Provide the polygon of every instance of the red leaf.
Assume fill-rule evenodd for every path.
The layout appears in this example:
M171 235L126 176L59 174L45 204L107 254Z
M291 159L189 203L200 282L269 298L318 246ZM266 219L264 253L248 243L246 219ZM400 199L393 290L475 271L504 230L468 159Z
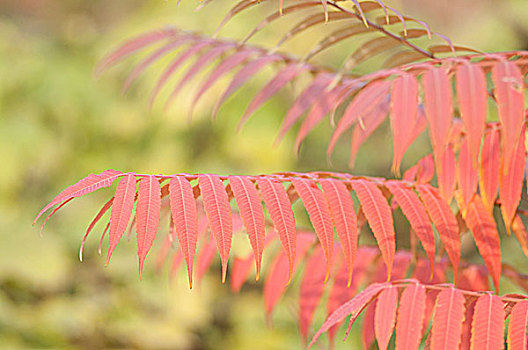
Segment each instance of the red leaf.
M205 174L199 176L198 180L201 193L210 228L214 238L222 263L222 283L225 283L227 272L227 265L231 246L232 230L232 225L231 210L228 197L222 181L218 175L213 175Z
M306 340L312 322L313 316L322 296L324 289L325 273L327 273L324 267L324 263L325 257L320 245L318 245L313 253L306 263L304 274L300 287L299 306L299 324L301 336Z
M374 82L370 84L358 93L352 102L348 106L338 124L333 134L327 149L327 156L330 157L337 142L341 135L354 124L357 120L373 111L376 106L386 98L390 88L390 81L382 81L378 82Z
M489 350L494 349L503 349L504 341L504 314L503 303L499 297L491 294L486 294L478 298L476 303L472 322L471 349L478 349Z
M407 287L402 294L398 313L396 331L396 349L403 349L407 350L418 349L422 335L422 327L425 309L426 294L424 285L414 284Z
M340 181L332 179L325 179L320 181L327 202L331 213L333 222L339 238L345 259L345 264L348 271L348 281L347 285L350 285L352 278L352 273L356 256L358 243L358 234L357 219L353 201L349 191L345 185Z
M452 105L452 93L450 81L446 71L442 68L433 68L426 71L423 76L423 83L425 102L425 111L429 126L429 131L437 165L437 171L442 167L440 160L448 141L448 136L451 124L453 114Z
M169 183L169 190L172 219L182 254L187 264L189 287L192 288L193 263L196 250L196 246L198 237L198 230L197 209L192 187L189 181L184 176L174 176Z
M351 326L364 308L368 306L378 295L382 290L388 287L389 283L375 283L370 285L349 301L342 305L329 316L314 336L309 345L309 349L316 342L319 337L333 326L341 322L346 317L350 314L350 320L349 325Z
M136 190L136 179L134 174L129 174L122 178L117 187L114 198L114 201L111 213L109 232L109 244L106 262L107 266L112 254L119 242L128 225L134 206Z
M512 158L520 136L523 132L524 114L524 77L515 63L508 61L500 61L493 66L492 73L492 78L495 85L494 95L496 97L500 121L502 126L502 158L503 162L502 173L504 175L508 174L510 165L510 159Z
M525 137L525 130L523 126L517 145L513 151L507 173L501 171L499 186L499 193L501 205L501 211L508 234L510 232L510 228L517 210L521 198L525 169L526 158ZM501 165L501 170L505 165L506 158L503 157Z
M444 245L452 265L456 281L458 267L460 259L461 245L459 233L458 223L449 206L443 199L441 199L436 189L428 185L418 185L417 189L421 199L431 219L437 230Z
M289 198L282 184L273 180L259 176L257 183L273 224L279 235L280 240L289 262L289 276L288 280L290 280L293 273L294 264L296 253L296 241L295 243L296 230L294 216Z
M481 142L484 132L487 113L487 94L485 73L480 66L468 62L458 66L456 74L456 88L461 117L463 122L467 137L467 157L469 160L469 165L475 168L477 164L479 155Z
M479 174L478 176L477 162L472 159L470 152L469 143L468 139L463 141L461 146L458 159L457 174L457 178L458 188L461 190L462 198L464 202L464 207L466 207L473 196L477 190L478 180Z
M379 349L381 350L387 349L390 339L392 335L395 323L398 300L398 287L390 286L381 292L376 301L375 318L374 322L375 328L375 333Z
M492 129L485 136L481 154L480 182L479 186L483 202L488 210L492 211L497 194L497 190L499 185L500 153L500 134L498 129Z
M464 308L465 299L461 291L454 288L448 288L441 291L438 295L436 299L435 309L434 313L431 340L431 350L439 349L455 350L459 348L461 338L465 307Z
M365 215L368 221L370 227L377 241L385 263L387 267L387 274L390 279L395 250L395 236L393 224L393 220L391 210L386 200L381 191L374 183L363 180L353 180L352 186L358 197Z
M499 236L494 218L486 209L478 196L474 196L472 201L470 202L465 220L467 225L472 231L478 249L491 275L497 290L499 289L501 270L501 253Z
M254 185L247 177L239 176L229 176L229 182L239 209L240 214L247 232L254 254L256 266L256 275L258 280L260 274L262 254L264 244L265 228L265 222L263 209L259 195Z
M397 174L399 173L400 164L404 154L411 142L412 130L409 126L415 125L418 117L418 82L414 75L405 73L399 76L394 82L391 92L391 108L390 119L393 138L393 172Z
M434 232L428 216L424 206L415 192L399 181L387 181L386 185L393 195L399 205L414 231L420 240L430 261L431 269L434 265L435 247Z
M42 214L52 207L67 200L85 195L95 191L99 189L111 186L114 180L122 174L121 172L109 169L99 174L91 174L65 189L61 192L47 205L39 212L33 223L33 226Z
M333 261L334 239L334 232L330 212L322 192L314 181L298 178L293 178L292 183L303 202L324 252L326 260L326 275L325 280L327 279L330 272L330 267Z
M280 298L283 294L292 276L287 273L287 268L289 264L288 258L283 249L276 256L270 265L264 286L263 293L264 297L266 314L269 316ZM297 236L296 243L298 247L298 251L294 263L294 269L304 257L307 251L313 244L315 240L314 234L307 234L299 233Z
M443 199L448 203L450 203L452 199L455 187L456 175L456 170L455 155L451 146L447 146L444 150L441 155L441 159L437 160L437 164L441 163L441 165L437 167L437 179L439 187L439 191Z
M510 317L509 325L507 343L508 341L508 350L524 350L528 347L527 340L526 329L528 325L528 300L523 300L516 303L511 312Z
M141 277L145 258L151 247L156 234L160 218L161 200L161 190L159 180L154 176L150 175L145 177L139 182L138 191L138 201L136 211L136 228L138 249L139 265L139 276Z

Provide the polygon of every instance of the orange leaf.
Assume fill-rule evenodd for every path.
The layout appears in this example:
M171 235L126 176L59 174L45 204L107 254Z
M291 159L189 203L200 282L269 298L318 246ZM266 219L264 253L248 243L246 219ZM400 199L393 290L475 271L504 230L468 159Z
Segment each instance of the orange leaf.
M345 260L345 264L348 270L348 281L347 285L350 285L355 261L358 243L358 234L357 219L353 201L349 191L344 184L340 181L332 179L325 179L320 181L327 202L330 210L335 228L340 241Z
M434 232L428 216L424 206L415 192L402 183L397 181L387 181L386 185L393 195L412 228L420 240L430 261L431 269L434 265L435 247Z
M424 205L443 242L452 265L456 281L457 272L460 258L461 245L459 233L458 223L449 206L443 199L441 199L436 189L428 185L418 185L417 189Z
M523 126L521 136L512 154L511 161L508 168L510 170L506 173L500 172L499 193L501 206L501 211L508 234L510 233L510 228L517 210L521 197L525 170L526 156L524 127ZM506 160L503 156L501 169L502 168L507 165L504 163Z
M495 85L494 95L496 97L499 115L502 128L502 155L503 163L502 174L507 175L509 171L510 162L522 131L522 127L524 122L524 85L523 76L516 64L512 62L504 60L496 63L493 67L492 72L492 78Z
M113 206L111 212L109 232L109 244L106 262L107 266L112 254L119 242L128 225L133 210L136 191L136 180L135 175L129 174L122 178L118 185L115 193Z
M264 244L265 228L265 222L263 209L259 195L254 185L247 177L241 176L229 176L229 182L239 209L240 214L247 232L253 251L255 259L257 279L258 280L260 273L262 254Z
M461 291L454 288L448 288L441 291L436 298L435 308L432 325L431 346L431 350L452 350L459 349L462 332L462 328L465 306L464 308L465 299Z
M326 259L326 275L325 280L328 278L333 260L334 240L334 232L330 212L322 192L313 181L299 178L293 178L292 183L303 202L324 252Z
M414 284L407 287L402 294L398 313L396 331L396 349L409 350L418 349L422 335L422 327L425 310L426 295L424 285Z
M528 300L523 300L516 303L511 312L507 339L508 345L508 350L525 350L528 346L527 342L526 329L528 325Z
M390 339L392 335L395 323L398 298L398 287L390 286L381 292L376 301L376 306L374 319L375 333L379 349L383 350L387 349Z
M497 194L497 190L499 185L500 161L500 134L498 129L492 129L485 136L481 154L480 181L479 186L483 202L488 210L492 212Z
M499 289L501 270L501 258L500 241L494 218L485 208L479 196L474 196L468 207L467 214L465 220L467 225L472 231L478 249L491 275L497 290Z
M471 335L471 349L502 349L504 344L504 314L503 303L499 297L491 294L486 294L480 297L479 297L476 303L473 317Z
M289 262L289 280L293 273L296 252L296 240L295 242L296 230L294 216L289 198L282 184L267 178L259 177L257 181L262 197L267 208L274 226L278 233L281 242Z
M192 187L189 181L182 176L172 177L169 183L170 205L171 207L172 219L182 254L185 260L187 265L189 285L192 289L192 284L193 264L198 236L198 229L197 212L195 200Z
M231 240L233 232L232 227L231 209L229 204L229 200L222 181L218 175L209 175L205 174L199 176L198 180L205 210L209 223L210 228L214 238L216 246L219 252L222 263L222 283L224 283L227 275L227 266L231 244Z
M363 180L353 180L352 186L358 197L365 215L368 221L370 227L377 241L385 263L387 267L387 275L390 280L395 251L395 235L391 210L387 202L380 189L374 183Z
M468 157L473 168L476 167L478 160L480 150L480 146L484 131L487 113L487 98L486 79L484 71L477 65L472 64L468 63L459 65L456 74L456 88L461 117L467 134L467 139Z

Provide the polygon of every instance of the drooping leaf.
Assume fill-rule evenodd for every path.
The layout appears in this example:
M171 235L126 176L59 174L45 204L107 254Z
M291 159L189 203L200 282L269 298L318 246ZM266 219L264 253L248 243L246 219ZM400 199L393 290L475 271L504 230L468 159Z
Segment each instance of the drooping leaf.
M458 226L456 218L448 205L440 196L436 189L428 185L418 185L417 188L419 195L433 223L437 230L444 245L452 265L456 281L457 272L460 259L461 249L461 245Z
M467 63L459 66L456 72L456 89L461 116L467 136L467 158L469 158L472 168L476 168L480 151L480 147L484 131L487 113L487 97L486 80L484 72L478 65L474 65Z
M437 172L442 166L441 158L447 144L447 140L453 113L451 85L446 71L442 68L431 68L424 73L423 78L423 85L425 101L425 112L428 123L431 140L435 156L435 161L437 165Z
M139 276L141 277L145 258L152 245L154 239L159 225L161 204L161 190L159 180L154 176L150 175L145 177L139 182L138 191L138 201L136 211L136 227L138 251L139 263Z
M350 285L357 251L358 241L358 234L357 219L353 201L349 191L342 182L332 179L325 179L320 181L323 191L325 197L330 210L335 228L340 241L345 261L345 265L348 271L348 281L347 285Z
M469 204L465 221L472 232L478 249L491 275L497 290L499 289L502 263L501 260L501 253L499 236L493 216L487 211L482 202L478 196L474 196L472 200Z
M481 156L479 187L484 204L489 211L492 211L497 194L497 190L499 186L500 164L500 132L496 129L491 129L485 136L482 149Z
M407 287L402 294L398 311L396 331L396 349L403 349L407 350L418 349L422 335L422 328L425 309L426 294L424 285L414 284Z
M390 286L381 292L376 301L375 318L375 334L379 349L383 350L387 349L395 325L397 305L398 301L398 287Z
M411 133L412 129L406 126L415 125L418 115L418 82L414 75L408 74L402 74L393 82L391 93L391 108L390 119L393 138L393 172L399 174L400 163L407 148L410 144Z
M170 203L172 219L182 254L185 260L187 265L189 285L192 289L193 262L196 250L196 246L198 238L198 229L197 210L192 187L188 180L181 176L176 176L171 179L169 183Z
M493 66L492 73L492 77L495 87L494 94L496 98L500 120L502 128L502 158L503 164L502 171L502 175L507 175L509 171L512 158L518 143L519 138L523 132L524 114L524 85L523 76L518 67L512 62L504 60L498 62Z
M199 176L198 181L202 196L204 207L215 242L217 248L222 262L222 283L224 283L227 275L227 266L231 244L231 240L233 232L232 227L231 209L229 204L229 200L222 181L218 175L203 174Z
M528 326L528 300L524 300L516 303L512 310L509 318L510 320L509 324L507 341L508 345L508 350L525 350L528 346L526 330Z
M503 303L499 297L491 294L486 294L479 297L476 303L473 317L471 333L471 349L478 349L489 350L494 349L503 349L504 343L504 316Z
M365 215L376 239L386 265L388 278L390 279L395 250L395 235L391 210L386 200L381 191L374 183L363 180L353 180L351 184L358 197Z
M282 184L268 178L258 177L257 182L261 194L275 228L279 234L279 238L286 254L289 264L289 276L288 281L292 277L296 253L296 230L294 216L288 196Z
M408 220L412 228L420 240L431 264L431 269L434 264L435 250L434 232L428 216L424 206L415 192L400 182L396 181L388 181L386 184L396 200L402 211Z
M112 254L119 242L128 225L133 210L136 191L136 180L135 175L129 174L122 178L118 185L115 193L113 206L111 212L109 232L109 244L106 262L107 266Z
M509 170L506 174L503 170L500 175L499 186L499 193L501 205L501 211L508 234L521 198L521 196L526 165L525 129L523 126L521 134L515 147L512 151L511 157L511 161L508 167ZM505 159L503 156L501 170L505 165L506 157Z
M466 207L475 193L477 189L479 175L478 174L477 162L472 157L470 153L469 140L465 139L461 146L458 158L458 165L456 168L456 175L458 187L460 189L465 208Z
M309 180L298 178L294 178L292 183L304 204L312 224L318 237L324 252L326 260L326 280L330 272L330 267L333 261L334 239L334 232L330 212L326 201L321 190L317 186L315 182Z
M461 291L454 288L448 288L441 291L436 298L435 309L432 326L431 345L431 350L452 350L459 349L462 331L462 327L464 316L464 306L465 300Z
M91 174L74 184L68 187L61 192L48 204L41 210L34 220L33 226L42 214L52 207L69 199L79 197L95 191L99 189L111 186L115 179L121 175L122 173L118 171L110 169L111 170L106 170L99 174Z
M95 226L109 209L110 209L113 203L114 199L114 197L113 197L103 205L94 218L87 229L87 230L82 240L79 252L79 259L82 263L83 259L83 251L84 245L89 235ZM62 205L67 202L64 202Z
M436 160L437 163L437 176L439 192L444 200L448 203L450 203L452 199L455 187L456 181L456 164L455 155L453 149L449 144L443 151L440 156L441 158L440 160Z
M229 176L229 182L239 209L240 214L247 232L253 251L255 259L257 279L258 280L260 274L263 246L264 246L265 226L265 222L263 209L259 195L254 185L247 177L239 176Z

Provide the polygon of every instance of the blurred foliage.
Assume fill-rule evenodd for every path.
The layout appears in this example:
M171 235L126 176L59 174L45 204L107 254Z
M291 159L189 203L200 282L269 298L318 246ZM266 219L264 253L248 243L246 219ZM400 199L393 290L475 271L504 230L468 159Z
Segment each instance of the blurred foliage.
M273 318L274 327L267 329L259 285L249 283L238 296L232 295L216 274L208 275L196 290L188 291L183 274L170 282L165 271L160 274L150 273L140 282L136 276L135 242L122 242L109 267L104 269L103 258L96 255L97 238L89 239L83 264L78 262L77 251L87 223L105 198L104 192L70 204L66 210L49 223L42 239L31 225L34 215L59 190L89 173L111 168L149 173L200 172L235 173L260 173L287 170L323 170L329 167L323 156L330 129L324 125L303 145L299 160L293 156L291 135L276 149L272 144L286 106L291 102L292 90L270 102L256 114L241 133L235 133L238 117L258 85L243 90L223 107L218 120L212 123L207 116L218 90L197 109L194 120L189 124L183 107L194 87L190 86L167 114L158 106L149 112L146 96L158 74L149 74L124 97L118 93L127 70L116 68L97 82L93 77L93 66L109 49L129 36L168 23L187 29L200 29L210 34L231 2L213 3L199 13L192 12L197 2L185 0L178 9L175 1L103 0L0 0L0 190L0 343L3 348L46 348L275 349L296 348L300 346L296 322L296 282L280 303ZM430 22L437 31L450 35L455 42L487 51L528 48L527 1L433 1L401 0L388 3ZM355 172L390 176L390 145L385 127L361 149ZM248 16L233 23L222 35L238 37L255 21ZM334 158L334 169L347 171L347 146L343 145ZM404 164L408 165L421 156L429 146L425 137L413 149ZM516 245L508 246L510 263L526 265ZM276 36L278 30L270 28L259 35L259 42ZM359 346L359 332L357 328L352 338L343 346ZM324 316L320 309L315 324L320 324ZM152 269L155 252L151 252L148 264ZM397 226L406 229L405 222Z

